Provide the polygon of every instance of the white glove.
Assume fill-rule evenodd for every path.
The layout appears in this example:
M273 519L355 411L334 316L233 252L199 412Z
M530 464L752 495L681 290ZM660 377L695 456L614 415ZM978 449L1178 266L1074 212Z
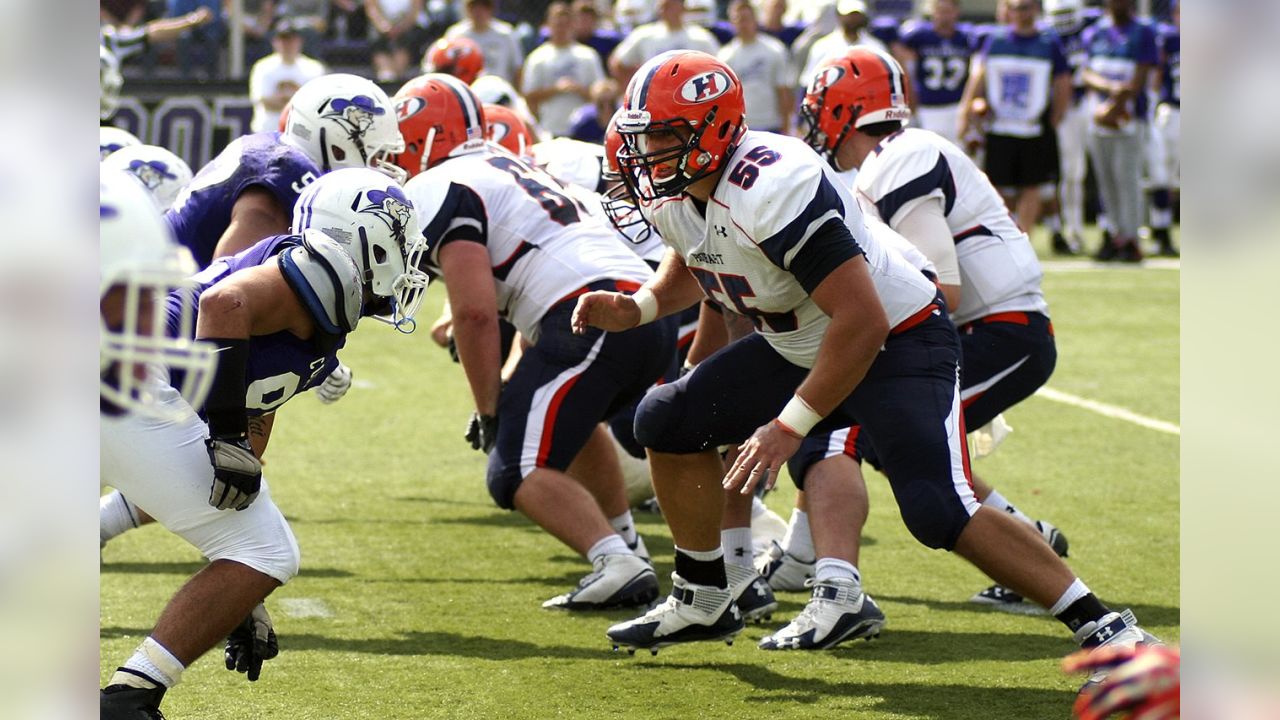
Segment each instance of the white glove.
M262 479L261 465L245 437L224 440L209 438L205 440L214 474L209 500L209 504L220 510L232 509L245 510L258 496Z
M321 385L315 388L315 392L319 400L325 404L331 404L342 398L351 387L353 374L349 367L339 363L336 369L332 371Z

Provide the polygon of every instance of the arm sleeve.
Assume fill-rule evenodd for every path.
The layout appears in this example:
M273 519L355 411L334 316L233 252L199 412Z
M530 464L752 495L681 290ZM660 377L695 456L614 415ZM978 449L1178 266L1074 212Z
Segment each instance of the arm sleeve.
M913 244L935 265L938 282L949 285L961 285L961 280L954 240L946 221L940 198L930 197L902 213L893 228Z
M806 290L811 293L829 273L846 260L863 253L844 221L844 202L825 174L819 168L815 178L795 177L793 186L797 194L802 187L813 187L809 200L802 205L773 200L758 212L757 232L766 238L758 243L759 248L774 265L793 274Z
M826 221L813 233L792 259L790 270L804 289L811 294L831 272L848 260L864 254L842 217L835 217Z

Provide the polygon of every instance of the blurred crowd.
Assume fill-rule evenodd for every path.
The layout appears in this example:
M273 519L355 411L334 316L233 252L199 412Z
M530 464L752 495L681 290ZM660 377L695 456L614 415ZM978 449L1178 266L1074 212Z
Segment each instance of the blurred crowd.
M254 131L272 129L293 90L326 71L352 71L384 83L400 83L425 71L444 71L474 83L483 101L520 107L540 139L562 136L598 144L632 74L645 60L672 48L693 48L719 55L741 77L752 129L804 134L797 103L821 62L857 44L893 53L911 78L905 92L914 112L913 124L946 136L978 159L1024 228L1046 224L1056 253L1071 255L1085 252L1084 218L1096 219L1104 235L1092 254L1101 261L1142 259L1141 239L1161 255L1177 255L1170 232L1176 210L1179 87L1177 0L1027 0L558 0L515 3L505 0L242 0L243 62L255 108ZM123 60L125 78L227 79L231 0L100 0L104 43Z

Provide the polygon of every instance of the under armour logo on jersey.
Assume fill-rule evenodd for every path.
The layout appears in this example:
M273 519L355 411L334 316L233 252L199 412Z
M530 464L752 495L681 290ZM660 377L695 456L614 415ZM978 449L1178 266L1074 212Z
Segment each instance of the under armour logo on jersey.
M696 76L685 82L680 91L680 98L686 102L695 103L708 101L717 98L730 90L734 83L727 74L719 70L705 72Z
M176 180L177 176L169 171L167 164L161 161L155 160L149 160L132 160L128 167L128 171L134 174L150 190L156 189L164 179Z
M716 234L721 237L727 237L727 228L723 226L716 225L715 230Z

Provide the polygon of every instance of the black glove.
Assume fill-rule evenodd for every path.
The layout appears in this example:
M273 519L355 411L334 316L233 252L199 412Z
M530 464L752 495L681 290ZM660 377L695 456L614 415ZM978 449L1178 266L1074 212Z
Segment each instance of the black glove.
M209 504L221 510L230 508L245 510L258 496L262 479L261 464L255 455L246 437L220 439L206 438L206 444L214 471L214 477L209 498Z
M479 450L487 454L492 450L496 442L498 425L498 417L490 415L485 415L475 412L470 419L465 437L473 449Z
M247 678L251 683L259 679L263 661L275 658L279 651L277 640L270 617L263 604L260 604L228 635L224 655L226 669L248 674Z

